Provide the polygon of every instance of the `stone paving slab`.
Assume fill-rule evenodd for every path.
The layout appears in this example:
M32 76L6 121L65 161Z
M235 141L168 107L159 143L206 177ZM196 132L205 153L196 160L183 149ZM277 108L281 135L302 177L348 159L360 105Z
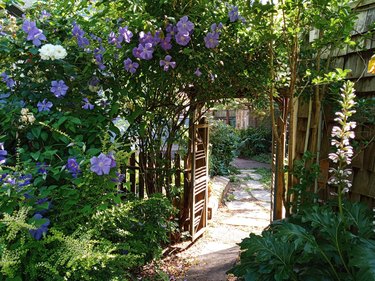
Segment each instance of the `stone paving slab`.
M240 250L238 244L251 233L260 234L264 228L269 225L270 213L270 192L263 189L263 184L259 182L261 175L257 175L254 169L251 170L243 170L240 175L235 175L235 181L230 183L221 177L217 180L222 183L221 187L217 187L216 183L212 185L211 197L214 197L219 207L222 198L220 192L228 191L228 195L225 198L225 204L218 209L217 213L209 223L207 230L202 237L197 240L190 248L180 254L179 257L194 257L193 265L182 278L177 279L183 281L227 281L226 271L233 267L238 259ZM260 163L253 168L265 167ZM226 189L222 187L228 185Z

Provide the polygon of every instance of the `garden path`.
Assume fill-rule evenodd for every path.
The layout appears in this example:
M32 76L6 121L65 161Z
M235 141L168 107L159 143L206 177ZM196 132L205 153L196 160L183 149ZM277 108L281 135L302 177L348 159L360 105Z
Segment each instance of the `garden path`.
M261 182L262 177L254 168L269 167L265 164L249 160L237 159L234 163L240 170L240 174L232 177L223 200L224 202L215 214L213 218L209 223L206 233L194 243L191 247L176 255L176 258L181 259L188 263L192 266L180 276L177 280L197 281L214 281L235 280L235 278L226 275L226 271L230 269L238 259L240 250L237 244L251 233L259 234L270 223L270 192L265 188ZM176 280L172 276L171 280Z

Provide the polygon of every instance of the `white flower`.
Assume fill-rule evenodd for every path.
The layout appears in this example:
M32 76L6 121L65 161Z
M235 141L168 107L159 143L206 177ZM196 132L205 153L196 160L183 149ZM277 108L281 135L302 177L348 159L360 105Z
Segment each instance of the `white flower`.
M31 124L33 124L35 121L36 120L33 114L34 113L30 113L26 116L28 117L28 122Z
M60 45L56 45L54 49L55 53L56 60L57 59L63 59L67 56L67 52L64 47L63 47Z
M39 52L42 60L50 60L63 59L67 56L67 52L65 48L60 45L46 44L39 49Z
M30 111L29 110L28 108L22 108L21 111L21 115L28 115L26 114Z

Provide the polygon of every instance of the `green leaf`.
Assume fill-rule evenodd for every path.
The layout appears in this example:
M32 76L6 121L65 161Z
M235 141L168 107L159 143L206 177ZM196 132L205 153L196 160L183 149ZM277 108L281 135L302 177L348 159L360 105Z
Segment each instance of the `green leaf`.
M30 153L30 156L36 161L38 161L39 158L41 153L40 151L36 151L38 152L34 152Z

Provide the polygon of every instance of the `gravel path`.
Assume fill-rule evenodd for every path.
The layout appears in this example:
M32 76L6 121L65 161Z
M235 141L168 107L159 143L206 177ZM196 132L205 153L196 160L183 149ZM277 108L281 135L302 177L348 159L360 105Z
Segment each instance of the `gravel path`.
M228 191L224 199L224 203L218 210L214 217L209 223L206 233L194 243L191 247L176 256L180 259L188 260L192 266L179 280L196 281L214 281L235 280L235 278L226 275L226 271L230 269L238 259L240 249L238 244L252 232L258 234L270 223L270 195L269 191L265 190L260 182L261 175L257 174L255 169L242 169L240 174L236 176L230 184ZM260 163L256 162L256 168L265 166ZM240 161L243 168L245 161Z

